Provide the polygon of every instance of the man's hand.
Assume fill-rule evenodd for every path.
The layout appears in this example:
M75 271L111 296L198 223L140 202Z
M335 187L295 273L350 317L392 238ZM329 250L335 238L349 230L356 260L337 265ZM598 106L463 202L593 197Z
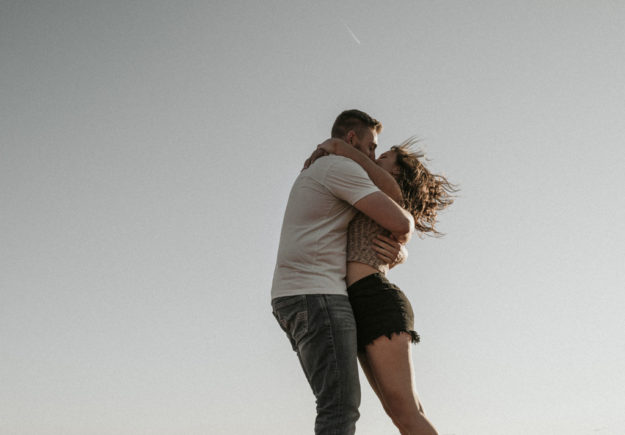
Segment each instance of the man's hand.
M407 257L408 253L404 246L393 238L388 237L381 235L377 235L372 241L372 249L376 252L376 256L386 264L389 264L391 268L398 264L403 263Z

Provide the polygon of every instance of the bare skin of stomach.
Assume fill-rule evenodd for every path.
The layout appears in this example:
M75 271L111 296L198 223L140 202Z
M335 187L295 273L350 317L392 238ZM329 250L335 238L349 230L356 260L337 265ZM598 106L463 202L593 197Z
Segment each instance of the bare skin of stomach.
M380 272L379 270L369 265L357 262L348 262L347 265L346 282L348 287L357 281L369 275Z

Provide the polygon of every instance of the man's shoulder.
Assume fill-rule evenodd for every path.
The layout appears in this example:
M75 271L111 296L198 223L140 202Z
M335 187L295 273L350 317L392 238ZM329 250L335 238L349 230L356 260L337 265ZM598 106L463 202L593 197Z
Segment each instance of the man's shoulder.
M296 183L301 186L305 186L311 183L317 184L323 186L336 196L344 197L339 191L350 190L356 190L364 188L369 189L375 187L364 169L354 161L345 157L333 155L328 155L318 159L307 169L301 172L297 182Z
M317 159L311 167L312 168L319 163L318 170L323 173L332 172L336 172L347 175L353 174L358 175L366 174L363 168L358 164L352 160L346 157L335 155L330 155Z

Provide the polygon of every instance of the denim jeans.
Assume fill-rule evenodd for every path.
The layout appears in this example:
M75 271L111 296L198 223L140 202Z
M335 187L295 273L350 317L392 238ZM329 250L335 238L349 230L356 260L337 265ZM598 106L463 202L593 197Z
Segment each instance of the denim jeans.
M317 411L315 435L351 435L355 433L355 425L359 415L358 408L360 404L360 386L358 376L356 326L348 296L338 295L315 295L290 296L277 298L272 301L273 313L281 327L285 331L298 358L316 399Z

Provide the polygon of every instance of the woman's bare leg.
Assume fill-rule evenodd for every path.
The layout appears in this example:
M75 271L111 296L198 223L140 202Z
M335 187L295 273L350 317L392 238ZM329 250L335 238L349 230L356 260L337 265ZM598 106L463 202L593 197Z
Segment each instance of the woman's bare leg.
M393 421L396 426L398 425L385 402L377 384L377 382L373 374L367 358L366 352L362 352L358 351L358 358L362 369L370 385L375 393L379 399L384 409L387 414Z
M390 416L402 434L408 435L436 435L437 431L425 416L414 386L414 373L411 356L411 336L405 332L398 334L393 334L391 340L385 336L380 337L366 347L366 357L371 376L378 389L377 393Z

